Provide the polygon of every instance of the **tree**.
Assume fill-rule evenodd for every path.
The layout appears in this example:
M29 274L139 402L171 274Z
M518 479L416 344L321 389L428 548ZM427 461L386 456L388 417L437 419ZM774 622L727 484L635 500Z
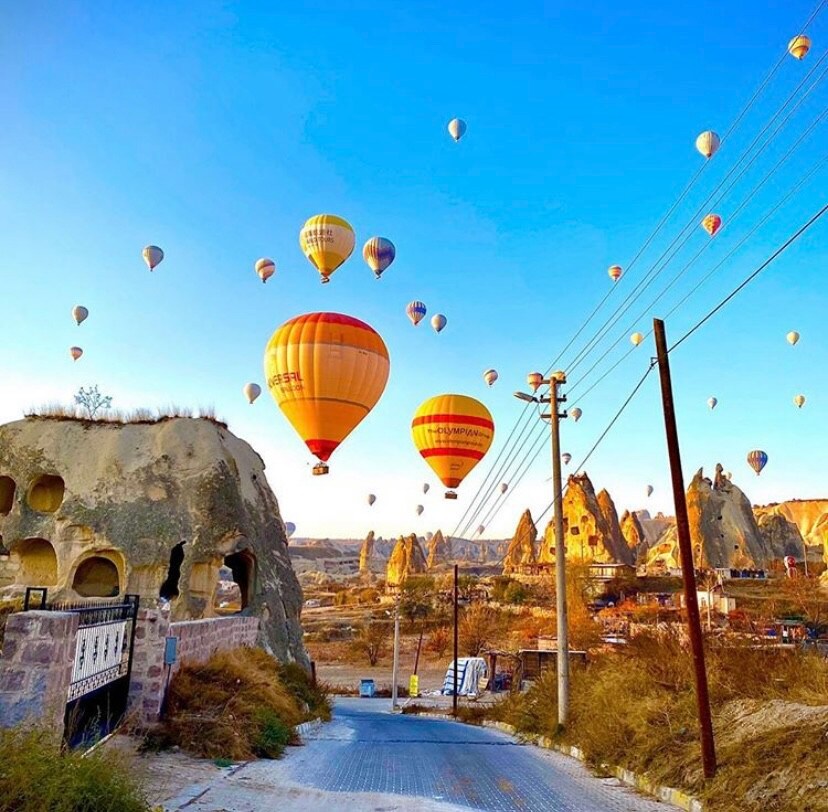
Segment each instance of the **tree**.
M462 650L469 656L478 656L480 652L496 643L501 635L502 629L498 613L493 609L482 604L476 603L464 610L461 616L459 624L459 643Z
M356 652L367 657L370 666L376 666L381 657L386 653L388 641L391 633L388 623L371 621L361 626L356 637L353 642L353 647Z
M452 631L448 626L438 626L430 634L426 645L427 649L442 659L447 654L451 647L453 638Z
M100 410L108 410L111 406L112 400L112 396L105 396L100 393L97 384L88 389L80 388L74 397L75 404L81 407L88 419L93 420Z

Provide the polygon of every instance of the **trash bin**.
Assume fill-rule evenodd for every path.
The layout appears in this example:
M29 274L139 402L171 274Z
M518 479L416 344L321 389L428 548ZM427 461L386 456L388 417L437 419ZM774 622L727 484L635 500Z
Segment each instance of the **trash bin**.
M366 698L372 698L375 694L375 683L373 679L360 679L359 696Z

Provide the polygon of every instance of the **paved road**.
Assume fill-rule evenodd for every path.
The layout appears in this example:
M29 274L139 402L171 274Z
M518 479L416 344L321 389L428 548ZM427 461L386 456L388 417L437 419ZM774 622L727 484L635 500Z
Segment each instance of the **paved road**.
M281 762L258 762L246 766L181 806L171 805L171 809L204 810L311 809L332 810L486 810L496 812L667 812L674 807L644 798L613 779L596 779L578 762L563 755L520 744L501 732L446 721L388 714L388 700L343 699L337 702L334 721L311 732L304 747L291 749Z

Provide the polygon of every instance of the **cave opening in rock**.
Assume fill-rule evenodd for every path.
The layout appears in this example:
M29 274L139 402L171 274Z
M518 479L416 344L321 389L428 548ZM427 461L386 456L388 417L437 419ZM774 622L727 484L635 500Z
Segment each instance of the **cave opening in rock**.
M18 583L27 586L54 586L57 581L57 560L55 550L49 541L41 538L31 538L24 540L15 546L13 553L19 564L18 577Z
M0 477L0 515L8 515L12 510L16 488L14 480L8 476L4 475Z
M256 561L255 556L250 550L243 550L226 556L224 560L225 566L229 568L233 579L239 590L240 610L244 610L249 604L252 597L256 573Z
M179 581L181 572L181 568L184 558L184 546L185 542L182 541L174 546L170 553L169 567L167 577L160 587L159 594L160 598L167 600L171 600L179 595Z
M57 511L63 501L65 490L64 480L59 475L45 474L36 478L30 485L27 496L27 501L30 508L38 512L49 513Z
M81 562L76 571L71 585L75 592L84 597L116 597L120 590L120 577L118 568L114 562L102 556L92 556Z

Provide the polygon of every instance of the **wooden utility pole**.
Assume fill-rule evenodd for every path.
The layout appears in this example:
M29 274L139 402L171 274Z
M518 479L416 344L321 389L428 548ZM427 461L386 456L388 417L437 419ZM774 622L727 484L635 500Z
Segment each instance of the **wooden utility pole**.
M458 627L459 613L458 589L459 571L458 564L454 564L454 571L453 594L453 617L454 621L453 638L453 654L454 658L453 679L453 715L456 719L458 711L458 674L459 664L458 660L459 650L459 631Z
M665 329L663 320L654 319L654 331L661 388L667 445L675 507L678 540L680 552L688 627L694 667L695 685L700 729L702 758L704 776L708 779L714 777L716 770L716 759L701 626L686 500L681 463Z

